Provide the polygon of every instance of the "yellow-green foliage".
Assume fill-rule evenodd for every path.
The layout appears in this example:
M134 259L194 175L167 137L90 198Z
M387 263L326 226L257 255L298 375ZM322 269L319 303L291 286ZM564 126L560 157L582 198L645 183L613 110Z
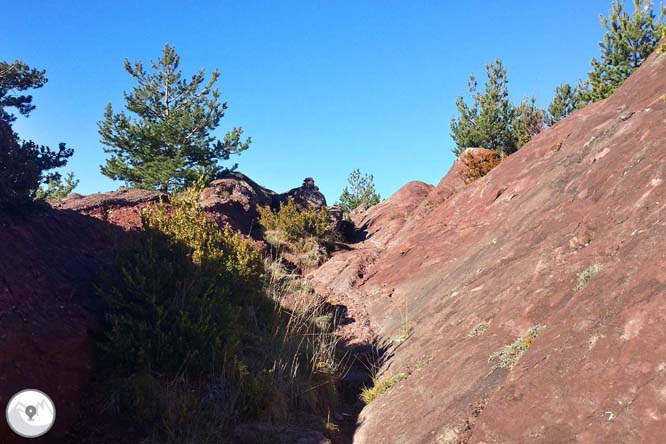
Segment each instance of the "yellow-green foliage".
M578 280L577 284L574 290L579 291L586 287L588 283L603 267L601 264L594 264L577 274Z
M143 230L129 249L119 256L115 267L99 285L99 292L106 304L105 323L105 339L102 343L102 360L123 406L130 414L151 423L167 421L169 412L159 405L165 382L178 376L198 380L209 380L223 374L242 382L240 395L235 398L235 414L253 416L259 413L270 398L271 383L265 383L265 374L260 365L251 370L240 361L244 343L263 333L257 325L269 325L273 315L273 306L263 294L263 259L252 241L226 229L220 230L217 225L209 220L198 204L198 190L192 189L171 197L169 205L162 203L147 208L142 216ZM146 374L152 379L157 374L162 376L151 384L145 384Z
M520 359L532 344L534 340L543 329L543 326L538 325L531 328L512 343L501 348L490 356L489 362L496 361L494 368L512 368Z
M99 292L106 304L104 337L101 356L117 407L139 422L151 425L155 443L229 443L231 425L240 421L287 419L290 412L324 415L333 407L338 374L342 371L337 353L337 337L326 304L320 301L303 308L286 310L279 305L286 287L306 289L307 284L292 282L299 277L277 262L266 271L261 253L252 241L228 229L220 229L198 205L198 190L191 189L172 196L169 203L160 203L147 208L143 215L143 229L126 251L119 255L115 269L99 284Z
M279 211L274 211L267 207L259 208L260 222L266 232L276 232L279 234L273 236L273 243L277 244L284 243L296 243L310 237L313 237L325 241L331 236L330 219L327 211L324 207L319 210L313 209L303 210L299 209L293 199L289 198L287 203L281 203ZM271 242L271 238L267 238L267 241Z
M400 382L406 380L409 374L401 372L391 376L384 376L377 378L373 378L373 383L372 387L364 387L359 398L366 404L368 404L384 393L389 390Z
M409 377L416 371L421 370L432 362L433 358L431 355L425 355L417 361L415 366L408 366L402 371L392 375L391 376L385 375L381 377L373 377L372 380L373 385L370 387L364 387L361 392L360 399L367 405L378 397Z
M143 215L143 225L146 230L154 230L177 242L181 242L191 249L190 257L195 265L213 261L219 268L218 272L232 280L235 291L258 292L263 279L263 261L260 251L254 242L237 232L232 231L228 225L221 230L216 223L207 218L205 213L198 204L199 189L190 188L172 197L170 209L163 203L146 210Z

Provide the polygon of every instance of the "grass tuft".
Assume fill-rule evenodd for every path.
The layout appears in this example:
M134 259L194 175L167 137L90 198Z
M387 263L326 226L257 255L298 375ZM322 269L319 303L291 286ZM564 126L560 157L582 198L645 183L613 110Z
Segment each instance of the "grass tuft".
M603 265L598 263L590 266L584 270L578 273L578 282L574 290L575 291L579 291L585 288L589 282L598 272L602 270Z
M406 380L409 374L401 372L391 376L384 376L377 378L378 377L373 378L373 387L364 387L359 398L367 405L389 390L400 382Z
M512 368L522 357L538 335L545 327L540 325L536 325L520 336L512 343L501 348L490 356L488 361L491 362L496 361L494 368Z
M416 362L415 366L409 366L403 371L391 376L373 377L372 380L373 384L372 387L364 387L361 393L360 398L366 405L399 383L405 380L415 372L421 370L433 361L432 355L425 355Z
M412 334L414 330L414 327L412 321L406 318L402 323L399 331L390 339L391 343L395 344L399 344L406 341Z

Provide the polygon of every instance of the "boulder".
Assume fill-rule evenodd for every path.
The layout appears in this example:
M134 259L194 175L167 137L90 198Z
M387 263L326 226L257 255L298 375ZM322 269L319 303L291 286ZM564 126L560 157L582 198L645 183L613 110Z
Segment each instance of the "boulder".
M279 195L279 202L285 202L290 198L292 198L298 207L302 209L319 209L326 206L326 200L323 194L319 190L311 176L304 179L302 186L290 190Z
M200 204L220 226L228 224L234 229L248 235L258 238L258 207L266 206L275 207L277 200L276 193L259 185L243 174L238 172L230 172L220 179L214 181L200 193Z

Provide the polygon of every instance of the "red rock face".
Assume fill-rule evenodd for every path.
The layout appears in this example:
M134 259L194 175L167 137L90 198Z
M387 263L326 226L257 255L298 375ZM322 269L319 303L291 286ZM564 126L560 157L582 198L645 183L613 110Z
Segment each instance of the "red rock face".
M159 202L160 199L167 200L167 195L156 191L137 189L122 189L114 192L100 193L84 196L73 194L62 200L55 202L52 206L57 209L74 211L80 214L88 215L128 230L142 228L141 213L142 209L151 204Z
M33 388L47 392L56 403L57 417L54 427L46 436L34 442L58 442L79 415L79 406L84 388L92 375L94 346L91 333L98 329L97 319L92 315L96 301L96 294L93 282L98 273L112 262L111 247L128 235L123 230L88 216L69 211L48 210L20 217L0 216L0 359L0 397L3 407L11 395L22 389ZM16 442L17 436L10 432L4 419L0 423L0 443Z
M364 408L353 442L357 444L477 443L666 443L666 223L666 54L653 54L613 97L583 109L540 134L479 181L463 186L455 167L435 189L419 183L409 184L387 201L354 218L368 235L350 251L338 254L312 275L319 291L345 300L371 324L357 334L376 333L388 340L409 320L414 333L394 348L393 358L381 369L384 375L406 372L410 375ZM536 325L543 328L538 336L516 342L528 350L509 368L498 368L489 357ZM489 327L481 334L469 334L484 321Z

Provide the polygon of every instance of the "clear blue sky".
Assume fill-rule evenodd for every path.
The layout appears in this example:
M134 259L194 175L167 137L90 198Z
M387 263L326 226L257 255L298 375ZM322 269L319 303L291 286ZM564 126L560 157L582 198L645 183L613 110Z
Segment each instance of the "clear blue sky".
M77 191L84 194L115 189L120 186L101 175L98 168L105 158L96 128L108 101L120 110L123 90L133 86L122 65L124 59L155 60L166 41L176 46L186 75L202 67L221 70L220 88L230 107L217 134L221 135L232 126L242 126L253 141L250 149L235 159L242 171L261 184L280 192L299 185L304 177L313 176L330 203L336 200L354 167L374 174L378 189L385 198L411 179L437 183L453 162L449 123L455 112L455 98L466 92L467 77L474 71L481 78L484 63L501 56L508 70L510 92L515 102L530 94L546 107L557 83L574 82L588 72L590 58L598 54L602 30L597 17L610 9L610 0L522 1L476 1L458 2L403 0L201 1L106 1L24 0L5 3L0 41L3 60L19 59L47 71L49 84L34 93L37 108L28 119L20 119L15 127L22 137L54 146L62 140L77 151L64 171L73 170L81 181Z

